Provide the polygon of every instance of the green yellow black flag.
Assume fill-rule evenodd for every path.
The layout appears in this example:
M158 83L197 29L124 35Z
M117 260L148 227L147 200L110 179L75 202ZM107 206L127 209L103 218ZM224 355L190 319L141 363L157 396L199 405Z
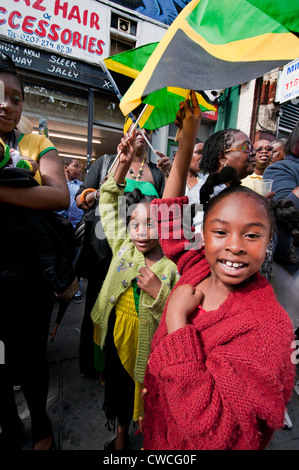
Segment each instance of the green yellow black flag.
M157 91L169 88L204 90L217 90L245 83L289 62L299 57L299 40L297 36L299 31L299 0L192 0L182 11L167 31L149 58L146 64L120 102L120 108L125 116L142 103L155 104L150 101Z
M189 90L172 87L168 87L157 91L148 96L144 102L147 106L139 122L139 127L153 130L174 122L175 118L180 102L184 100L189 95ZM143 69L147 62L159 43L157 42L147 44L104 59L104 63L109 70L128 77L136 78ZM197 93L197 98L202 111L216 112L216 108L205 93ZM123 132L127 131L133 121L127 118Z
M109 57L104 60L105 66L110 70L119 74L127 76L135 79L143 69L149 58L158 45L158 42L154 42L135 48L129 50Z

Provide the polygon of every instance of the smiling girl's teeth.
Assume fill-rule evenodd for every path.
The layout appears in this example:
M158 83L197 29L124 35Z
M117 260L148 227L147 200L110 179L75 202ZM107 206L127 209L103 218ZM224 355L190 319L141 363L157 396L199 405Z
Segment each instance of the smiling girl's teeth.
M231 268L235 269L233 268L238 268L243 266L245 264L241 263L235 263L228 261L223 261L222 263L227 267Z

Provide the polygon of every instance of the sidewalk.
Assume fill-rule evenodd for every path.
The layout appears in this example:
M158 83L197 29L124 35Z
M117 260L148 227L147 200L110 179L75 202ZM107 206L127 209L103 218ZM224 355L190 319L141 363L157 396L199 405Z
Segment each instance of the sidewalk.
M107 429L105 416L102 407L104 396L104 388L97 379L85 378L80 375L78 360L78 353L80 333L80 329L84 311L84 300L80 305L71 301L59 327L53 342L49 342L54 328L57 312L57 304L54 308L49 334L48 357L50 368L50 384L48 396L48 413L52 424L57 450L103 450L105 443L113 438L115 434ZM22 450L32 450L30 426L30 419L25 400L20 390L15 392L19 413L25 427L26 439ZM135 437L135 430L131 432L131 446L132 450L140 449L141 445L140 437ZM82 289L85 300L86 282L82 282Z
M52 423L57 450L103 450L104 444L113 438L114 434L105 427L106 420L102 407L104 396L104 389L97 379L87 379L80 376L78 363L79 332L84 310L84 300L80 305L71 301L53 342L49 342L48 349L48 355L51 377L48 398L48 412ZM294 391L292 400L288 408L289 415L292 421L293 428L289 430L282 429L276 432L267 450L299 450L299 395ZM21 391L15 392L20 416L23 421L26 433L26 441L22 450L32 450L30 427L30 420L27 408ZM137 450L141 448L141 437L136 435L133 428L130 436L131 450ZM49 335L50 340L56 318L57 308L54 308ZM85 283L83 282L83 294L85 295Z

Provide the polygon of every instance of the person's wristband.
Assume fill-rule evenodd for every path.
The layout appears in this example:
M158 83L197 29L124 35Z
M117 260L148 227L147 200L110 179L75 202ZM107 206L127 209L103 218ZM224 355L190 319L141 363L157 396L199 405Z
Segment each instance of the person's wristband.
M5 145L2 143L4 147L4 153L3 158L0 162L0 169L1 169L5 166L6 166L9 161L11 157L10 156L10 150L8 146L9 145Z
M33 172L33 168L31 163L29 161L25 160L24 161L23 159L19 161L16 166L18 168L28 169L32 172Z
M86 202L85 197L86 199L87 194L92 193L90 192L94 192L97 191L93 188L88 188L86 189L81 193L80 198L81 202Z

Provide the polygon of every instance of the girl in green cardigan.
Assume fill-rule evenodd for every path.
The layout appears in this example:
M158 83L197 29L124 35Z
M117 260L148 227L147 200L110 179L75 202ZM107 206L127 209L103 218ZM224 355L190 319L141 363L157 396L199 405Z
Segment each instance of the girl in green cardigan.
M94 325L94 340L100 354L105 349L105 395L104 408L108 422L117 422L117 436L105 445L105 450L123 450L129 447L128 431L131 420L138 421L143 414L143 402L140 395L142 389L145 370L150 351L151 341L160 321L168 297L178 278L176 265L164 256L159 245L156 227L151 218L150 203L156 196L144 195L137 188L127 196L127 217L120 218L119 199L125 192L125 177L129 169L134 149L134 137L123 138L117 150L128 149L126 154L121 154L115 171L101 187L100 200L100 210L102 225L113 254L109 270L91 314Z

